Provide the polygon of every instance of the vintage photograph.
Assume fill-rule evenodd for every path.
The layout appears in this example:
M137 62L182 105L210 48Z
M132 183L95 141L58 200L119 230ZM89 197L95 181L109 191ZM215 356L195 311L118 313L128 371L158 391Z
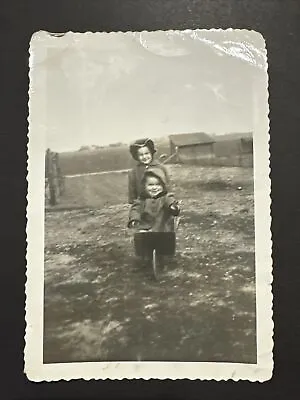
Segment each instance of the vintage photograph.
M267 58L264 40L259 33L245 30L187 30L178 31L54 34L39 31L32 37L30 55L28 176L26 322L25 371L31 380L51 380L79 378L179 378L268 380L272 374L272 262L271 257Z

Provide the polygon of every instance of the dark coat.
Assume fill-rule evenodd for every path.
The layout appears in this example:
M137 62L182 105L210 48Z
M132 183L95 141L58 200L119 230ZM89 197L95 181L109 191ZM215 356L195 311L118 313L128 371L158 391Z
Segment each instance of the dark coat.
M149 172L157 176L163 182L165 190L156 198L147 197L142 189L139 198L134 200L130 210L128 226L134 221L138 223L138 229L146 230L150 230L154 232L169 232L174 230L174 219L173 217L179 214L179 208L171 211L170 206L176 204L176 203L173 193L167 193L166 184L166 176L163 170L158 165L154 168L149 168Z
M129 171L128 178L128 203L133 205L134 200L140 197L142 189L141 185L142 179L146 170L152 167L159 168L164 172L165 176L165 181L167 192L170 188L170 179L166 167L154 159L149 165L145 165L140 163L136 165L133 169Z

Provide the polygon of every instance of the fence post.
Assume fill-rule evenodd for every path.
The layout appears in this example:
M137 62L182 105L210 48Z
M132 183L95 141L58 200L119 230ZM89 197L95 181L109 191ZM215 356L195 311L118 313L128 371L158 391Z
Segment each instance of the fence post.
M57 204L56 192L55 187L54 168L53 163L52 152L50 152L49 156L50 160L49 165L50 163L49 176L49 182L50 200L50 205L54 206L55 205Z
M60 172L58 164L58 153L54 153L49 149L47 149L46 154L46 160L45 173L49 189L49 202L51 206L53 206L57 204L59 195L60 195L61 190L60 189Z

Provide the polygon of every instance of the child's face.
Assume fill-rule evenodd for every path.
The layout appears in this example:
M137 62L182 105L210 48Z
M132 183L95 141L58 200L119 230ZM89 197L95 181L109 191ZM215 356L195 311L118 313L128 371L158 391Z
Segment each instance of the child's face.
M145 186L145 190L147 194L151 197L154 197L160 194L163 190L163 186L159 179L156 177L148 176L146 179Z
M152 159L152 155L148 147L145 146L138 149L137 154L138 158L141 163L146 165L151 163Z

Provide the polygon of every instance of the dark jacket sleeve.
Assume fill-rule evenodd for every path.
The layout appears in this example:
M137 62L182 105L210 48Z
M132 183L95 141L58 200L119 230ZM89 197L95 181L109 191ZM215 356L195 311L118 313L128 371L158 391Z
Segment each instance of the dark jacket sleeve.
M131 204L132 204L137 197L137 189L135 176L135 172L134 170L130 170L128 176L128 203Z
M172 193L168 193L166 196L165 201L165 205L168 209L170 213L174 216L178 216L180 212L180 209L178 205L178 201L177 201ZM170 206L173 205L175 206L175 208L174 210L170 209Z
M165 206L168 207L174 203L175 202L175 198L173 193L168 193L167 195L166 193L165 200Z
M140 222L141 218L141 202L139 199L135 199L137 200L134 200L129 212L129 216L128 227L132 221L136 221Z

